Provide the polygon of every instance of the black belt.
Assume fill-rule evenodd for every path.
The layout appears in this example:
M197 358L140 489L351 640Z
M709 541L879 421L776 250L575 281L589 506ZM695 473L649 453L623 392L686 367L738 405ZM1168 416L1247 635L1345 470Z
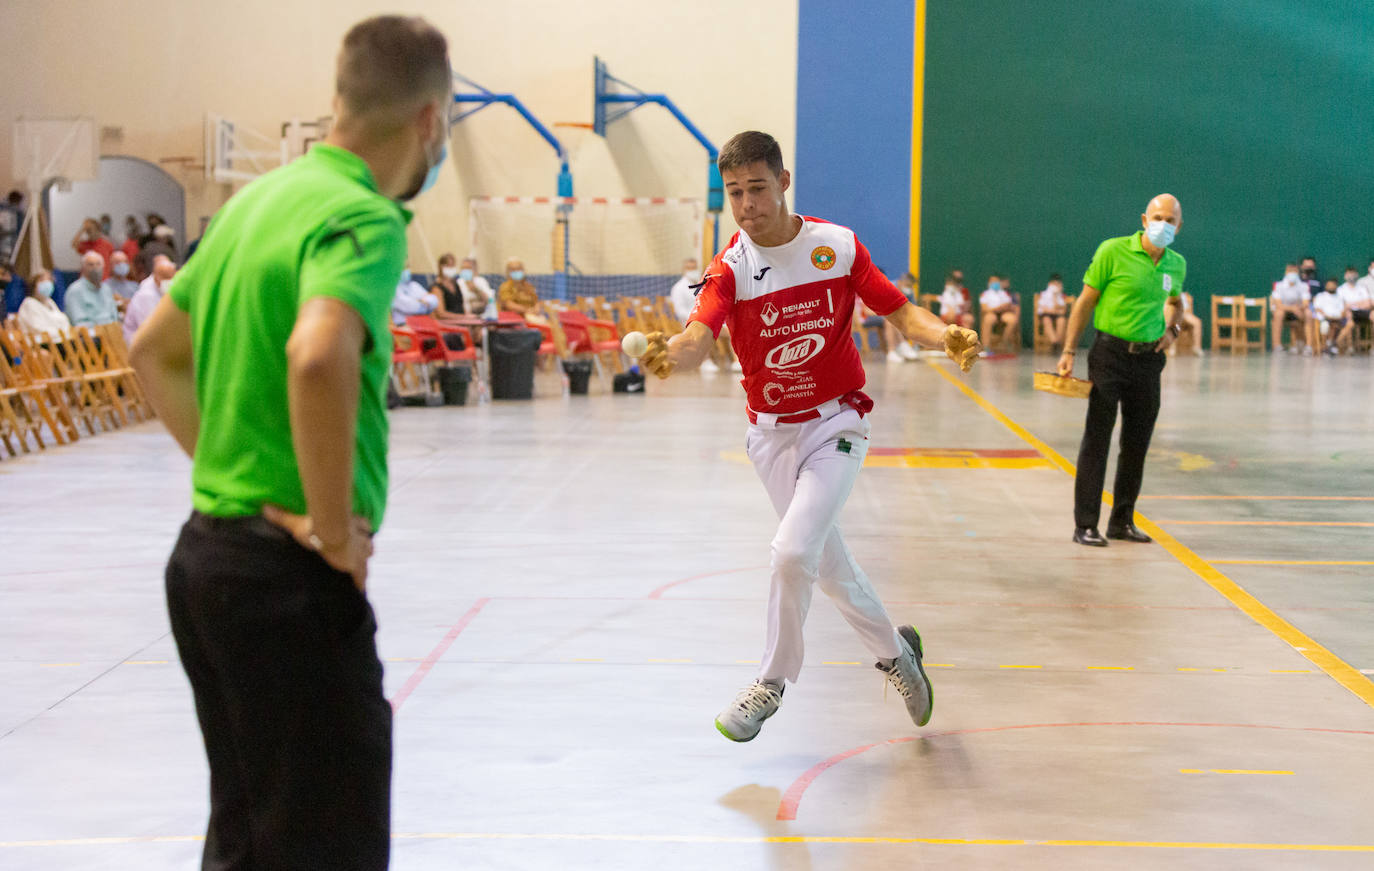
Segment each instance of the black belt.
M1134 355L1157 352L1158 340L1150 342L1131 342L1111 334L1099 331L1097 340L1123 349L1129 354Z

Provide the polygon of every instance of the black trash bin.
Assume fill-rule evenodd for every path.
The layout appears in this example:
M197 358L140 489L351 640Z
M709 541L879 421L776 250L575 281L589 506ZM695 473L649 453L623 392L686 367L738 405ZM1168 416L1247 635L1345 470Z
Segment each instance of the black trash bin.
M589 383L593 370L593 363L589 360L572 360L563 362L563 368L568 378L570 394L587 395L589 391Z
M439 368L438 372L440 388L445 405L461 405L465 404L472 375L471 370L465 366Z
M534 372L538 349L542 343L542 335L538 330L515 329L499 329L489 331L492 399L533 399Z

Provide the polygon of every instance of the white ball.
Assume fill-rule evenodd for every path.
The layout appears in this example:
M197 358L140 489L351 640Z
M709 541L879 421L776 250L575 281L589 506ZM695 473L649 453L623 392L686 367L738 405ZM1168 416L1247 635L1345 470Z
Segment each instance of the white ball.
M648 342L646 336L641 332L637 331L633 331L626 334L622 340L622 348L623 352L632 358L637 359L643 356L648 350Z

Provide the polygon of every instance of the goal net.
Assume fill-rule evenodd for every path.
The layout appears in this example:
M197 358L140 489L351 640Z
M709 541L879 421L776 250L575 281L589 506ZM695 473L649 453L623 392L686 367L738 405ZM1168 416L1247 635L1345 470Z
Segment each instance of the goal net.
M705 211L701 200L685 198L627 198L481 197L470 200L471 251L483 273L502 272L508 258L520 258L542 297L559 295L558 273L566 272L566 297L599 296L608 298L666 295L681 273L683 261L691 256L701 260Z

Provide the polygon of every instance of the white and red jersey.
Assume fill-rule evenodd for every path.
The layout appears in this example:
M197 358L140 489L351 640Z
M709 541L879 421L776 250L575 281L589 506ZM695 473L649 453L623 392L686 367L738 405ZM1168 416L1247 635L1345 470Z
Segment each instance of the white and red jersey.
M909 301L872 263L870 255L851 229L805 216L796 238L777 247L757 247L744 232L737 232L726 249L713 259L689 321L699 321L718 336L723 325L729 325L732 344L743 371L749 407L757 412L786 415L804 411L863 387L865 378L860 356L851 336L850 323L856 297L875 313L887 316Z

